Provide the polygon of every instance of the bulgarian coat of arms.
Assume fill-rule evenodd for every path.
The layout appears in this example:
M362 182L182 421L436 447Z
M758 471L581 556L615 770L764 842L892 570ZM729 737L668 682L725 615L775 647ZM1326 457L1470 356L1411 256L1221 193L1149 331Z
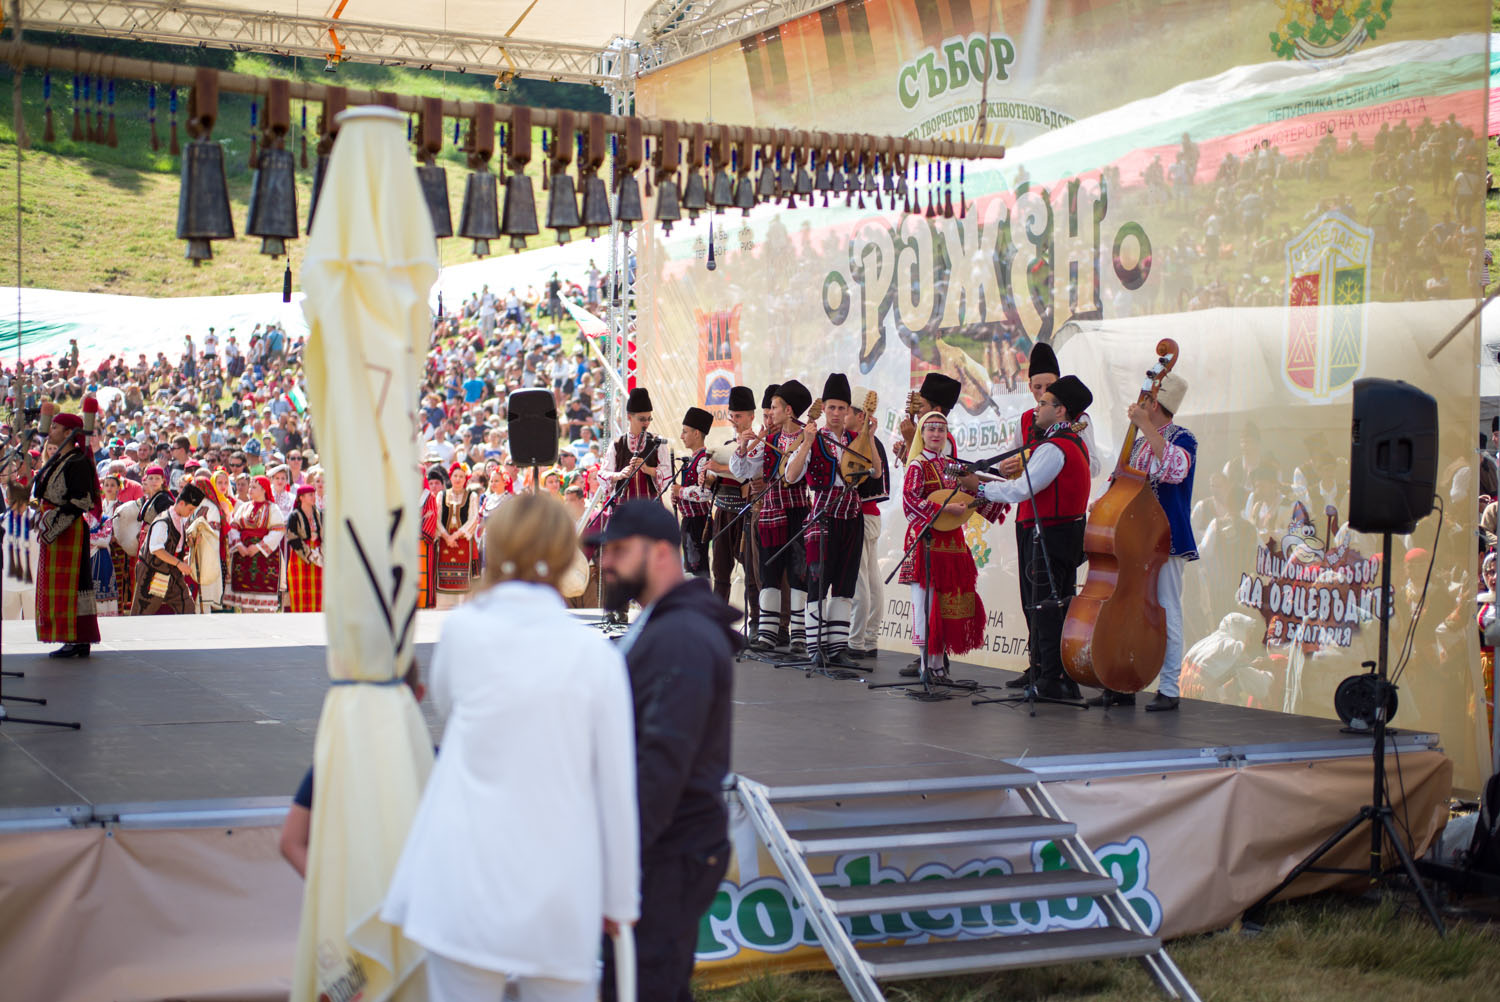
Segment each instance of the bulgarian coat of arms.
M1352 52L1368 40L1373 40L1388 23L1394 0L1280 0L1282 18L1270 37L1272 49L1280 58L1309 60L1338 57Z

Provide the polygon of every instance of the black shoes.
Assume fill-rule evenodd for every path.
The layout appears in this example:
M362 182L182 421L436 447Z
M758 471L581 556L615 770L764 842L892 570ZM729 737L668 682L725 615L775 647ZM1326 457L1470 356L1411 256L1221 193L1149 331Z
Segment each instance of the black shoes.
M875 649L868 650L850 647L847 650L848 655L853 658L862 660L875 659L878 653Z
M788 653L794 657L805 657L808 653L808 649L806 643L800 640L793 640L788 646Z
M1125 706L1135 706L1137 696L1133 693L1122 693L1107 689L1104 689L1101 695L1090 698L1085 701L1090 707Z
M1024 689L1032 684L1032 676L1029 670L1015 678L1005 683L1005 688L1016 689Z
M1072 701L1081 699L1081 694L1076 683L1068 678L1050 678L1038 681L1035 686L1035 692L1037 696L1042 698L1068 700Z
M863 671L871 671L872 669L852 659L847 651L840 651L825 655L824 666Z
M920 673L921 657L913 659L911 663L901 669L898 674L902 677L917 677Z
M1158 693L1154 699L1146 705L1145 710L1151 712L1176 711L1179 705L1179 698L1168 696Z
M758 653L774 653L775 649L774 645L764 638L758 636L749 642L747 650Z
M74 643L64 645L55 651L49 652L48 657L56 659L89 658L92 645L84 643Z

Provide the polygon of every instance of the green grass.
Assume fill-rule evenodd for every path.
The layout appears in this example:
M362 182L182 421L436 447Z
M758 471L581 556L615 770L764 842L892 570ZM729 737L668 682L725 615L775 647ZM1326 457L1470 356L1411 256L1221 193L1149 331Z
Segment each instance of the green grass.
M285 258L275 263L259 254L259 241L243 236L252 176L250 165L250 98L232 94L221 95L221 116L212 136L225 148L227 175L237 239L216 244L214 262L199 268L190 267L175 234L179 166L168 150L170 119L167 90L159 87L156 132L160 148L152 151L147 85L123 80L117 84L115 112L117 148L72 139L71 77L56 73L52 78L53 142L44 141L43 79L30 72L23 78L24 112L31 148L23 153L21 171L22 285L34 287L148 296L204 296L280 290ZM345 63L334 78L323 73L321 64L245 54L223 54L239 72L316 79L413 95L495 101L494 78ZM14 119L8 114L0 116L0 244L6 260L0 282L16 284L16 152ZM461 152L453 146L453 122L449 119L439 164L448 170L450 206L455 230L460 220L466 168ZM497 96L515 98L531 90L575 104L598 91L575 86L548 93L546 85L524 81ZM308 136L309 169L298 169L300 227L304 238L317 134ZM443 265L473 261L468 241L456 237L439 242ZM536 130L531 175L540 215L546 215L546 193L541 190L540 130ZM301 153L301 103L294 101L288 149ZM555 244L554 233L545 231L527 242L532 249ZM8 67L0 67L0 90L10 91L12 78ZM308 105L307 129L316 130L319 105ZM304 240L292 244L294 282ZM498 253L506 242L491 244ZM187 94L178 92L183 109Z
M1274 908L1265 931L1252 939L1235 930L1186 938L1168 945L1169 954L1205 1002L1371 1002L1378 999L1406 1002L1468 1002L1495 998L1500 980L1500 928L1475 924L1451 925L1447 938L1439 938L1423 918L1385 904L1374 906L1359 899L1330 895ZM1007 972L998 974L894 983L884 987L889 1002L990 1002L1001 999L1029 1002L1135 1002L1163 998L1138 962L1131 960ZM697 993L702 1002L835 1002L849 997L835 975L823 974L769 975L727 988Z

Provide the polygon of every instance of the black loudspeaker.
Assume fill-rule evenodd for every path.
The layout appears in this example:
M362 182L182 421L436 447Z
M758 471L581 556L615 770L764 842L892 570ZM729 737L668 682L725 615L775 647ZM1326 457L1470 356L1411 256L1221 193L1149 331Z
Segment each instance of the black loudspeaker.
M1354 381L1349 503L1349 525L1360 532L1403 534L1413 531L1418 521L1432 511L1438 464L1438 407L1434 397L1404 382L1380 378L1365 378Z
M511 393L507 402L507 421L509 444L513 462L518 466L551 466L557 459L560 430L554 397L549 389L522 389Z

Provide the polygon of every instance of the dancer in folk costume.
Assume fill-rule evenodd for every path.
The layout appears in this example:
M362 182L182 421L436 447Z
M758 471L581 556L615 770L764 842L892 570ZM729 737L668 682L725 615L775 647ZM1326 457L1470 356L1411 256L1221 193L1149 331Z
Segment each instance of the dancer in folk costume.
M479 498L467 489L469 470L463 463L453 463L448 470L450 485L439 497L435 572L439 609L459 604L470 591L473 583L473 566L476 546L475 535L479 522Z
M287 526L289 552L287 561L289 602L290 612L321 612L323 604L323 533L322 514L317 510L315 502L316 488L310 485L296 487L296 505L288 519Z
M234 510L229 535L230 564L229 587L224 596L224 605L242 612L279 612L282 574L281 546L285 532L285 519L272 499L272 486L268 477L261 475L252 479L249 489L249 500L243 502Z
M85 514L102 515L102 492L87 444L98 405L91 396L83 402L88 421L76 414L57 413L48 432L48 442L56 451L34 478L32 496L41 505L37 527L40 549L36 592L38 641L63 644L48 656L60 658L87 657L100 638L89 558L89 534Z
M121 534L117 525L117 514L121 507L132 504L124 495L124 486L120 477L112 474L100 480L106 499L104 508L109 537L106 549L112 566L117 597L117 615L129 615L134 586L133 569L134 561L120 543ZM112 488L116 495L111 499L108 493Z
M437 604L436 585L436 553L438 538L440 500L447 486L447 478L440 466L434 465L427 470L420 506L421 515L420 526L418 597L419 608L435 608Z
M146 534L136 569L137 589L133 604L136 615L189 614L195 611L195 593L197 589L189 557L192 544L189 534L189 525L198 507L205 499L202 489L186 482L172 506L155 519Z
M233 507L220 491L212 477L199 472L191 481L205 496L195 510L188 527L190 542L189 559L197 586L195 596L196 612L210 612L222 609L226 574L229 564L227 529L232 519Z
M970 511L964 503L927 500L936 491L958 491L957 475L948 457L950 446L947 418L936 409L920 416L903 487L903 507L909 523L905 541L909 554L902 565L899 581L910 586L912 599L912 639L923 658L927 674L943 677L947 670L947 655L963 654L985 643L986 614L977 590L977 569L962 527L945 531L933 530L930 535L930 580L919 537L943 511L966 516ZM981 503L976 512L990 522L1002 522L1010 506L1003 503Z
M0 618L34 620L36 616L36 570L39 565L39 545L36 530L36 515L27 504L28 492L25 484L14 482L6 486L7 506L3 526L4 531L3 570L3 607L0 611Z
M102 503L100 515L96 518L92 514L84 516L89 525L90 565L95 594L96 611L99 616L118 616L121 601L119 587L121 580L112 557L113 533L112 517L118 500L119 479L111 474L101 480ZM124 600L128 606L129 595Z

